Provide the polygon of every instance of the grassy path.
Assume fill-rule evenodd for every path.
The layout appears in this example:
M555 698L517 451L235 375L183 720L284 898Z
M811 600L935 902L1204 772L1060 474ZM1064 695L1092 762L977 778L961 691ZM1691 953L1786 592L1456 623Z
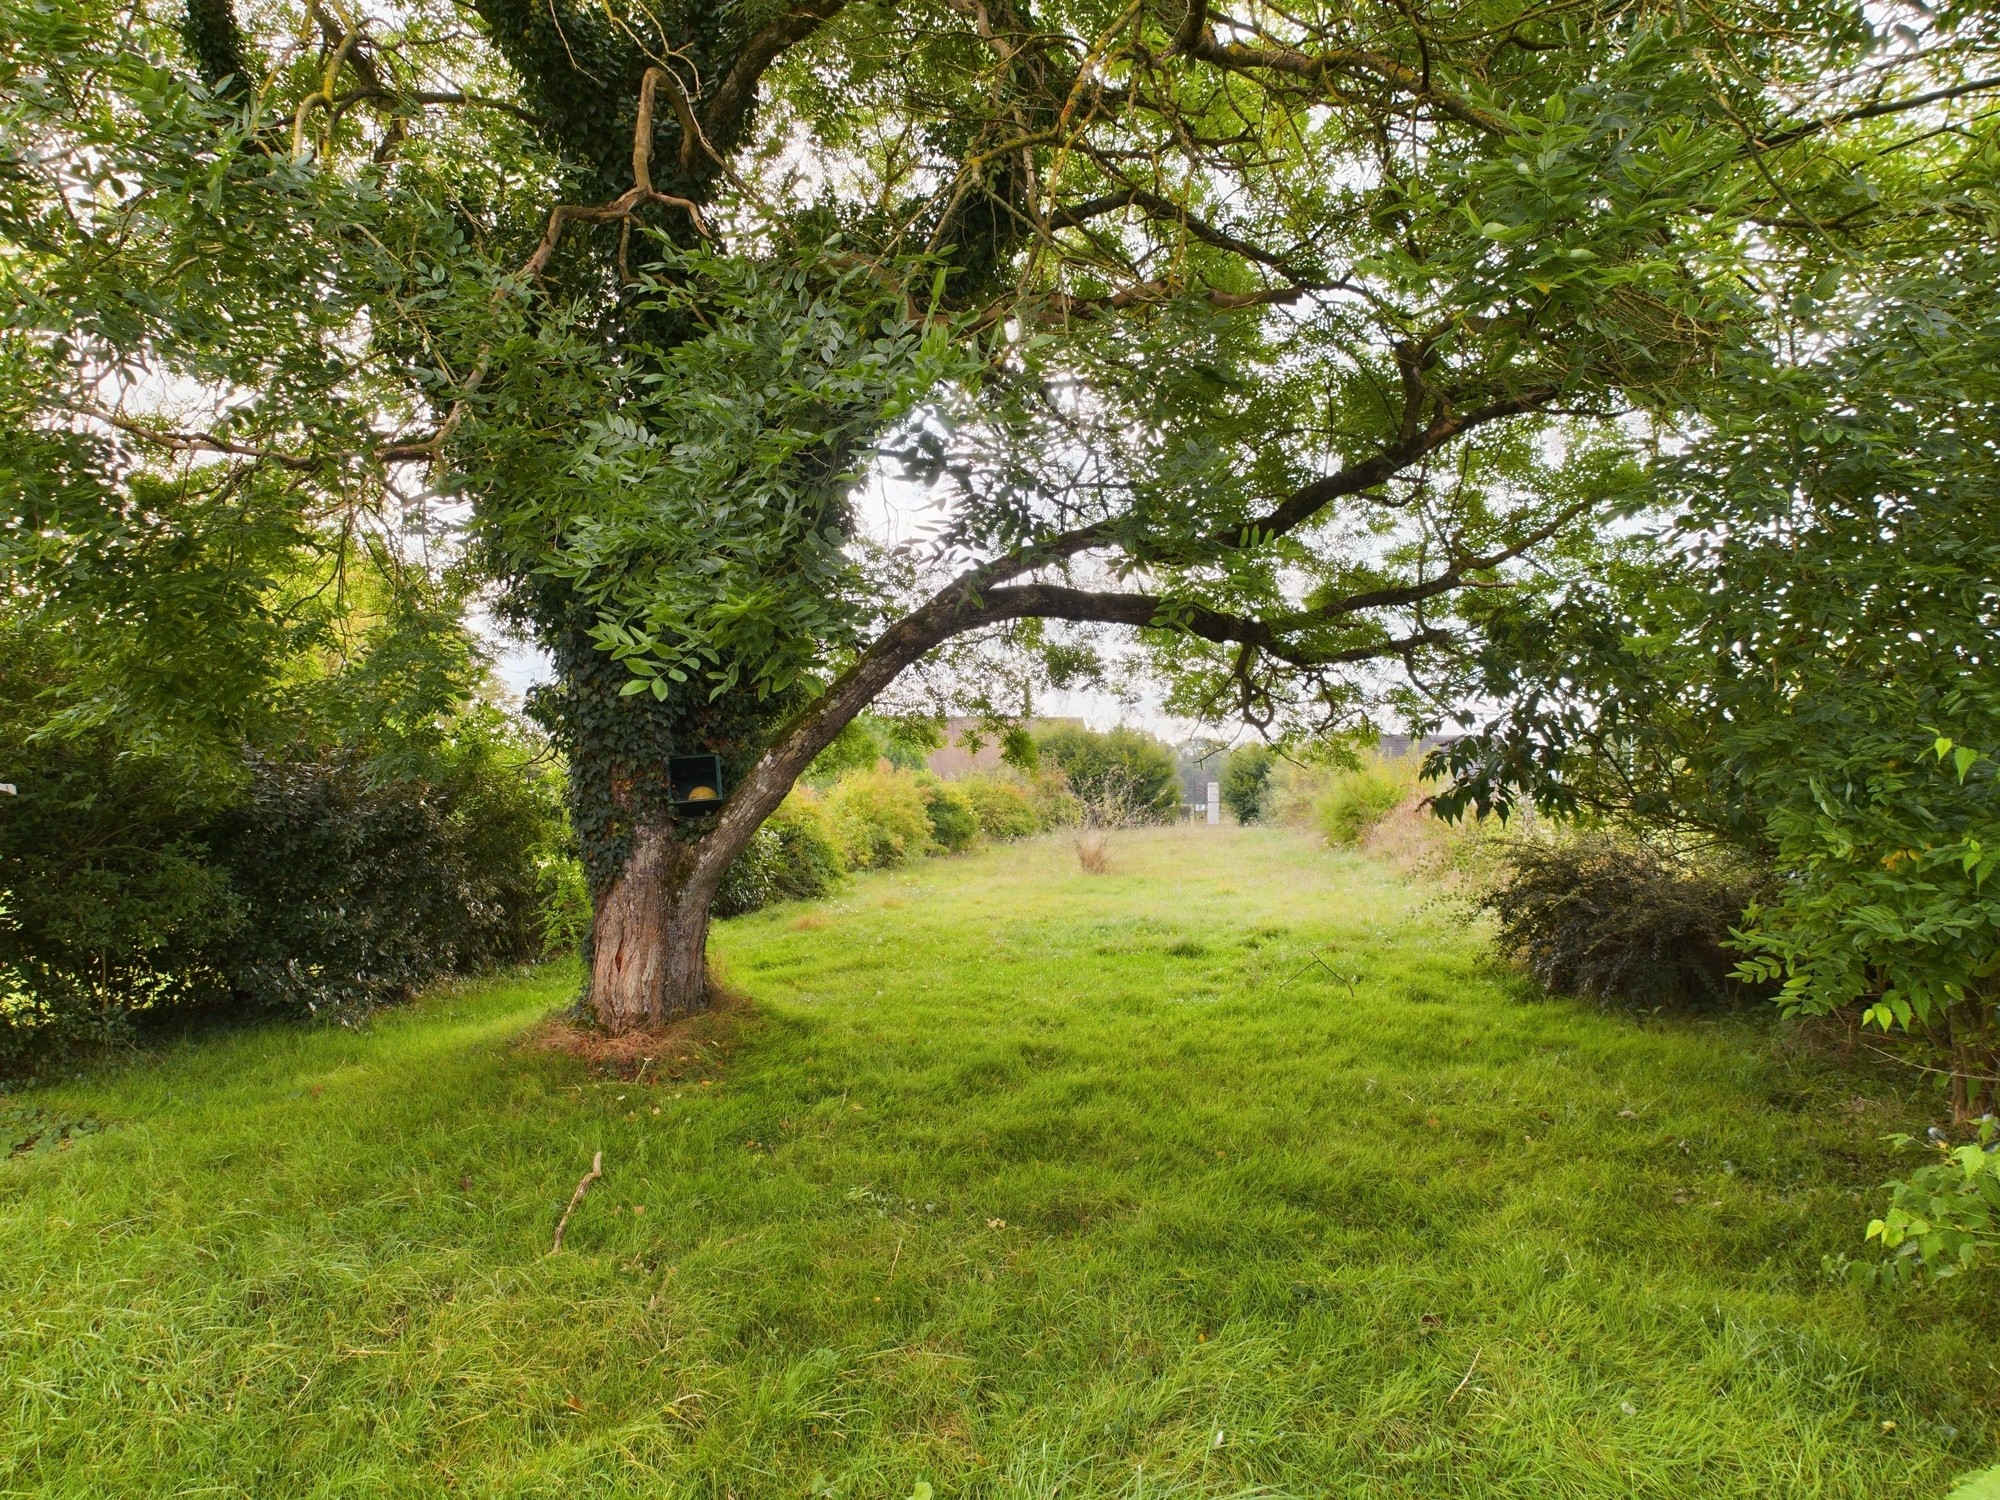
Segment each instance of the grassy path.
M679 1076L623 1084L512 1042L571 988L565 971L445 993L358 1032L261 1030L185 1044L16 1101L102 1130L0 1164L0 1496L972 1496L1827 1497L1935 1499L2000 1443L2000 1313L1974 1289L1899 1300L1827 1283L1820 1257L1853 1247L1866 1191L1891 1169L1875 1138L1904 1121L1900 1078L1831 1064L1769 1026L1733 1020L1643 1026L1530 994L1381 868L1274 833L1192 830L1126 836L1109 877L1082 877L1062 844L1035 843L858 881L841 900L727 923L716 948L756 1008ZM548 1259L553 1218L596 1149L607 1170ZM1295 974L1320 947L1343 979Z

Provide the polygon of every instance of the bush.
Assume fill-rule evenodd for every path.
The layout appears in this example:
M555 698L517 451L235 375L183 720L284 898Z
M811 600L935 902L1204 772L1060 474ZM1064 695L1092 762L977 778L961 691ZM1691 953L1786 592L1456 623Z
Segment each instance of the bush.
M566 818L534 854L539 945L542 956L570 955L579 952L591 928L593 914L587 879Z
M1034 835L1046 826L1033 794L1026 782L992 775L975 775L966 778L957 784L972 807L982 832L991 839L1013 839Z
M363 747L314 746L230 761L128 742L120 723L68 723L56 717L68 670L46 633L14 627L0 652L0 777L18 790L0 798L0 1064L17 1069L70 1045L119 1038L140 1018L203 1006L297 1013L355 1008L397 996L442 973L537 956L588 914L561 810L559 788L497 713L474 709L383 759Z
M243 920L243 904L209 854L205 825L239 791L226 770L121 741L115 724L95 724L53 733L47 699L61 687L63 671L54 637L10 623L0 635L0 779L17 787L14 795L0 795L0 1062L12 1066L38 1051L117 1036L136 1011L211 1001L227 993L211 953Z
M933 843L944 853L964 852L977 842L981 830L977 813L968 795L960 788L926 772L917 777L930 824Z
M1075 726L1060 726L1043 734L1038 742L1040 756L1063 772L1071 792L1086 805L1114 798L1130 808L1136 821L1171 822L1177 818L1181 803L1181 786L1174 752L1148 734L1121 727L1102 734Z
M884 769L845 776L828 795L827 805L850 869L888 868L932 851L935 846L928 802L917 774L898 769Z
M816 899L830 893L844 877L846 862L835 823L818 797L806 789L795 789L764 825L777 835L783 857L776 878L777 899L792 900Z
M1027 791L1041 831L1075 825L1082 816L1081 804L1071 789L1065 774L1054 765L1037 770L1027 781Z
M1497 872L1475 905L1498 918L1500 947L1521 957L1532 974L1551 990L1652 1008L1719 1002L1735 997L1729 934L1755 895L1754 883L1745 872L1696 865L1646 844L1600 833L1548 839L1515 839L1497 845Z
M1980 1122L1974 1140L1953 1146L1939 1131L1931 1144L1933 1159L1906 1178L1888 1184L1892 1199L1882 1218L1869 1223L1867 1236L1891 1254L1878 1265L1857 1265L1864 1278L1895 1282L1908 1281L1923 1275L1943 1279L2000 1264L2000 1122L1989 1116ZM1906 1134L1893 1139L1905 1149L1919 1144Z
M1232 751L1223 765L1219 793L1221 800L1242 825L1257 823L1265 817L1270 796L1274 757L1268 746L1252 743Z
M291 1013L349 1012L406 995L440 975L535 957L543 950L542 870L537 858L559 818L556 790L478 738L456 746L420 776L387 777L357 749L308 749L254 762L250 798L214 824L210 843L245 907L245 921L217 955L239 1003Z
M1415 759L1387 759L1376 756L1355 767L1334 771L1317 791L1311 806L1312 825L1333 845L1351 845L1360 841L1380 820L1408 799L1415 792L1419 766Z
M777 901L814 899L830 893L844 874L844 856L831 818L811 791L796 788L755 834L727 871L714 903L714 915L724 918L756 910Z

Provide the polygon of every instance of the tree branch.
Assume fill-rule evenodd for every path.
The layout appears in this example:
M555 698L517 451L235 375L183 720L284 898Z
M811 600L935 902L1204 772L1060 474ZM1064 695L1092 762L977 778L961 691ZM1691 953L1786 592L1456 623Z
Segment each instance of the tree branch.
M205 452L271 463L296 472L309 472L322 468L327 460L315 456L289 453L226 439L210 431L186 431L162 428L131 420L104 409L88 405L73 405L70 409L81 415L98 420L143 442L177 452Z
M1774 149L1819 132L1849 123L1896 114L1977 93L2000 90L2000 78L1986 78L1935 90L1900 100L1879 102L1799 124L1768 137L1757 139L1752 143L1759 150Z
M1314 54L1281 47L1219 42L1209 27L1199 24L1183 46L1182 38L1190 29L1185 21L1176 39L1176 49L1184 55L1233 72L1278 72L1323 86L1329 74L1368 75L1404 91L1419 102L1431 104L1445 114L1490 135L1504 136L1513 132L1512 122L1451 92L1437 88L1424 74L1382 54L1354 48L1340 48Z
M730 143L754 101L756 88L764 72L787 49L808 36L843 8L846 0L809 0L785 12L749 39L704 107L706 139Z
M1429 453L1477 426L1542 408L1558 394L1553 388L1537 388L1462 412L1446 414L1367 461L1348 466L1293 493L1264 516L1245 523L1243 527L1208 539L1239 546L1242 535L1254 534L1260 538L1286 534L1312 518L1334 500L1375 488Z
M1137 207L1154 219L1179 224L1196 239L1277 271L1301 289L1332 290L1335 284L1319 282L1298 272L1285 258L1223 231L1171 200L1136 185L1129 185L1060 210L1049 219L1051 229L1077 227L1090 219L1128 207Z

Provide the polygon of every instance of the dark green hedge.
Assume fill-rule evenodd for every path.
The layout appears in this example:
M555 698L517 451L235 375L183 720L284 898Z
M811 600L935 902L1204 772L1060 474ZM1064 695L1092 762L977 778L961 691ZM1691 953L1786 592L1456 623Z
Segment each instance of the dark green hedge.
M122 744L110 726L51 734L25 699L0 707L0 778L17 789L0 800L0 1065L18 1068L71 1044L117 1038L141 1019L200 1008L303 1015L349 1012L401 997L439 976L538 956L545 946L548 869L567 857L559 783L499 717L468 720L420 756L386 760L353 746L300 746L223 766L199 765Z
M245 919L217 956L232 992L243 1004L292 1013L362 1008L407 994L436 977L535 957L541 946L536 855L559 819L553 797L521 770L475 748L444 759L421 775L386 776L361 753L337 749L255 761L250 796L209 828L209 848L243 902Z

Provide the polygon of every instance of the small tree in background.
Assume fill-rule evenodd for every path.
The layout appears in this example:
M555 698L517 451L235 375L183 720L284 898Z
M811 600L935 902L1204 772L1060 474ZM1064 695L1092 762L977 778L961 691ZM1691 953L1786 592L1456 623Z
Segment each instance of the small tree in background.
M1222 768L1220 780L1220 797L1240 824L1248 825L1263 821L1269 810L1274 757L1269 747L1259 742L1238 747L1230 753Z
M1159 740L1141 731L1120 726L1104 733L1064 724L1042 734L1037 742L1043 761L1061 769L1075 795L1087 808L1097 806L1107 813L1116 809L1120 818L1110 826L1123 826L1132 822L1171 822L1177 817L1181 802L1181 784L1173 752Z

